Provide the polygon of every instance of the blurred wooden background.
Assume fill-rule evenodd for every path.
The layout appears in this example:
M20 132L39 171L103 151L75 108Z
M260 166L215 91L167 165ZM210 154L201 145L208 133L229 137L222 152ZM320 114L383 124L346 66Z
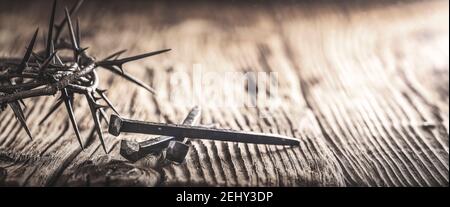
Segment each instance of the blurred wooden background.
M89 53L100 58L120 49L129 49L126 56L166 48L173 48L169 53L126 65L125 70L154 87L161 94L157 97L105 71L100 72L103 88L110 88L109 96L122 115L135 119L179 123L189 110L190 104L173 104L166 93L175 89L170 79L175 72L192 73L192 65L200 62L205 70L224 71L250 71L277 72L282 105L269 111L265 107L249 108L203 107L201 123L218 123L221 127L283 134L301 139L301 146L296 148L195 140L185 164L179 165L163 163L160 156L149 156L135 163L124 160L118 153L120 139L148 139L149 136L133 135L109 136L104 125L106 142L111 151L106 156L92 128L93 124L84 97L76 97L75 112L87 150L80 149L63 107L40 128L37 124L55 101L56 97L26 99L28 122L35 139L31 142L15 119L10 108L0 113L0 185L37 186L119 186L123 185L142 186L417 186L449 186L449 1L429 1L379 2L351 1L344 3L329 2L283 1L278 3L261 1L241 3L231 2L196 2L192 3L129 1L86 1L79 14L82 31L82 47L90 46ZM0 57L21 56L36 26L46 31L51 1L0 1ZM177 90L187 93L193 90L190 83ZM229 93L234 93L230 85L211 85L219 90L230 87ZM62 5L73 3L60 0L58 16L62 16Z

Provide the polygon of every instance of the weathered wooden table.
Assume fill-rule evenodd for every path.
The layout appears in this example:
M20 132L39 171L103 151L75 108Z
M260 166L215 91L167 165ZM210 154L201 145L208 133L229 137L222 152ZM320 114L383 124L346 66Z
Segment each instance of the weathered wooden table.
M35 139L31 142L9 109L0 113L0 185L39 186L123 186L336 186L449 186L449 1L418 1L398 3L364 3L357 1L343 4L302 2L264 3L193 3L189 5L172 2L151 3L138 1L129 3L94 1L84 3L80 16L82 32L82 46L90 46L89 53L99 57L104 57L114 51L129 48L128 55L166 48L173 48L169 53L126 65L125 69L154 87L159 92L156 97L103 70L100 74L103 86L110 85L109 95L123 116L143 120L179 123L193 104L188 100L184 103L174 101L174 96L190 94L195 88L193 64L200 64L205 71L228 72L274 72L278 74L280 105L274 108L260 107L214 107L210 104L203 107L201 124L216 123L225 128L270 132L296 137L302 141L299 148L194 140L186 162L181 165L162 163L160 156L149 156L135 163L128 162L118 154L120 139L147 139L151 136L125 134L117 138L107 134L104 126L109 155L104 153L92 128L93 124L84 97L76 97L75 110L86 149L81 151L63 107L41 127L37 124L58 97L33 98L25 100L27 120ZM51 3L39 1L30 2L0 1L0 57L21 56L28 41L37 25L42 29L46 28ZM244 88L232 88L230 83L205 82L202 87L222 92L225 97ZM178 74L191 74L186 78L189 84L177 85L173 77Z

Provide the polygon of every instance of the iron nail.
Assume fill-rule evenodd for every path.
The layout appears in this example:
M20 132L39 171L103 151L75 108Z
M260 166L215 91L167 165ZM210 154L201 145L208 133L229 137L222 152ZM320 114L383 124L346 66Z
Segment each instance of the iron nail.
M122 132L163 135L177 137L184 137L214 140L260 144L283 145L290 145L292 146L299 145L299 140L289 137L280 135L250 132L222 129L214 129L205 127L195 126L159 123L141 121L122 118L113 114L111 117L109 127L109 133L117 137Z
M179 141L185 138L179 138L171 136L161 136L140 142L133 141L123 140L121 142L120 154L127 159L131 161L136 161L147 155L152 153L155 154L160 153L164 148L168 147L170 142L175 140ZM200 111L199 107L194 107L189 113L182 123L185 125L194 125L200 116Z

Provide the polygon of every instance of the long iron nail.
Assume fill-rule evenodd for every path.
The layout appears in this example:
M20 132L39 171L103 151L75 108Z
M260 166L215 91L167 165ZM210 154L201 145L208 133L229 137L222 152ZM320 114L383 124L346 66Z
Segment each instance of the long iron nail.
M117 136L122 132L163 135L167 136L184 137L213 140L261 144L284 145L299 145L299 140L289 137L280 135L250 132L246 132L222 129L213 129L204 127L183 125L170 124L147 122L128 119L125 119L113 114L110 119L109 132L111 134Z

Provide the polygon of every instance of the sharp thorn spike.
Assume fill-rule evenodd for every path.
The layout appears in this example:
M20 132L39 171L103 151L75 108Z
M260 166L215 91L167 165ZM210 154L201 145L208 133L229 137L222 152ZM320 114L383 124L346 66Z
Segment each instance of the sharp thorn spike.
M106 95L106 93L105 95L106 90L100 90L98 89L97 91L100 95L101 97L108 105L114 112L115 113L120 116L120 115L113 105L112 103Z
M76 52L77 55L79 55L89 49L89 47L85 47L87 48L79 48Z
M166 50L161 50L147 53L139 55L129 57L121 59L113 60L111 60L101 61L96 64L100 66L114 65L118 66L120 69L122 66L122 65L128 62L137 60L152 56L166 52L170 51L172 49L164 49Z
M82 150L83 149L84 149L82 142L81 137L77 123L74 115L72 102L71 98L72 99L69 95L66 88L61 90L61 95L66 107L67 111L69 115L69 118L71 122L73 130L74 130L80 146Z
M122 65L118 65L116 66L112 66L118 68L123 76L125 73L123 68Z
M18 107L19 110L18 111L20 112L21 116L25 122L26 120L26 118L22 109L19 104Z
M121 76L127 80L134 83L139 86L147 90L148 91L153 94L156 94L155 90L151 87L147 85L141 81L134 77L124 72L121 72L120 69L114 68L116 67L107 66L103 68L105 68L112 72Z
M76 21L76 40L78 45L81 45L81 34L80 27L79 18L77 18Z
M103 109L99 109L100 114L103 120L105 120L105 121L108 127L109 125L109 121L106 113Z
M78 11L82 4L84 0L79 0L71 7L70 12L71 15Z
M35 43L39 30L39 28L37 28L29 44L26 52L18 68L18 73L21 74L25 68L25 67L28 62L30 58L32 53L33 53L32 51L34 47Z
M46 58L50 57L51 53L51 47L53 36L54 21L56 10L57 0L55 0L53 1L52 12L50 18L48 30L47 42L46 51Z
M147 53L139 55L126 58L121 59L119 60L115 60L121 62L122 62L122 64L132 61L138 60L141 59L152 56L167 52L171 50L172 49L163 49L165 50L161 50Z
M69 94L71 104L73 105L74 101L74 92L72 91L68 91L68 96Z
M114 53L108 56L101 61L104 61L109 60L114 58L115 59L116 59L122 54L126 52L128 50L121 50L119 51Z
M96 89L99 94L106 94L107 90L108 89L97 89L99 88Z
M26 123L23 113L23 111L20 106L18 102L16 101L9 103L10 107L12 108L14 113L16 117L19 121L21 125L25 130L30 139L33 140L31 133Z
M56 63L56 60L54 56L56 55L55 50L54 43L52 39L50 45L50 50L51 54L53 54L51 59L51 63L54 64Z
M97 101L103 98L99 97L94 97L96 96L93 97L95 101Z
M79 50L80 52L79 46L76 41L76 36L75 38L74 30L72 24L72 23L69 12L66 6L65 10L65 14L67 19L67 23L68 25L70 38L72 45L72 49L74 53L74 57L76 61L78 56Z
M90 93L86 93L85 96L88 102L93 119L94 120L95 128L99 137L102 147L106 154L108 154L108 152L105 145L102 132L100 126L100 122L96 107L95 106L95 101L94 101L92 96Z
M26 108L26 106L23 100L24 99L19 99L19 103L25 108ZM26 120L26 117L25 118Z
M64 24L66 24L67 19L65 16L64 19L59 23L61 24L55 25L56 30L54 40L56 42L58 42L59 36L61 35L62 31L64 28ZM70 12L70 16L71 16L77 12L81 6L83 2L83 0L79 0L71 7Z
M20 106L19 102L17 101L15 101L10 104L12 105L10 105L14 112L16 116L20 121L21 123L23 119L24 124L26 120L26 118L21 107Z
M56 54L56 52L55 52L51 54L42 64L39 69L40 71L44 71L48 66L53 59Z

